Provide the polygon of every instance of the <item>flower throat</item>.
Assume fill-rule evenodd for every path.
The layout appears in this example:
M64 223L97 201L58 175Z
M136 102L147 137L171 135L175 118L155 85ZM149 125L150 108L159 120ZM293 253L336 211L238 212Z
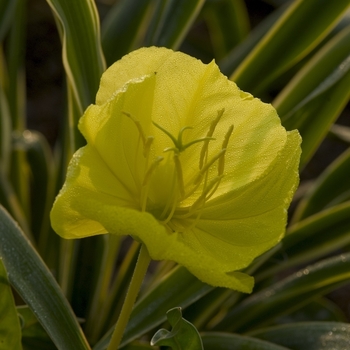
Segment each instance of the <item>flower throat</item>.
M146 161L146 165L139 199L141 211L145 211L150 213L161 223L168 226L173 231L180 232L189 227L194 225L200 216L201 210L205 204L213 195L219 186L221 180L224 175L225 159L225 155L229 141L233 131L233 125L230 126L224 136L220 151L209 158L209 143L217 139L212 136L224 112L224 108L217 112L217 116L211 123L208 131L205 137L193 140L187 143L183 143L183 136L185 131L194 128L190 126L186 126L180 129L177 138L157 123L153 122L153 125L171 139L173 146L169 147L163 149L163 153L169 153L162 155L158 155L150 162L150 152L154 140L154 136L146 136L140 122L129 114L124 112L124 114L132 120L137 128L139 133L143 148L143 156ZM199 154L198 170L188 179L184 179L183 170L183 165L181 161L181 155L185 152L192 146L199 143L202 143ZM153 183L155 173L160 166L165 166L167 171L166 188L161 187L156 191L163 191L168 194L165 200L158 203L150 198L150 193L151 187L156 185ZM181 203L190 196L199 189L197 198L192 202L190 206L181 206ZM209 172L213 167L217 168L216 175L209 178Z

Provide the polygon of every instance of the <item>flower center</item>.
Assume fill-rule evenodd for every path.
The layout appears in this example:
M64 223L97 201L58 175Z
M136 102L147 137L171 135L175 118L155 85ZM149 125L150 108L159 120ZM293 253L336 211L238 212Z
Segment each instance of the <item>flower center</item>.
M132 120L138 129L143 149L143 156L146 160L146 167L143 178L140 194L140 210L149 212L163 224L168 226L173 231L181 232L195 225L200 216L205 204L214 194L218 188L221 180L224 175L225 155L229 141L233 131L233 125L231 125L224 136L221 147L217 152L209 156L209 143L217 139L212 136L224 112L224 109L218 111L217 116L211 123L206 136L184 143L183 138L184 132L194 128L190 126L186 126L180 129L177 138L162 126L154 122L154 126L170 138L174 146L163 148L163 155L158 155L151 161L149 160L154 137L145 135L140 122L127 113L123 113ZM199 151L198 169L189 176L184 176L183 169L192 165L183 160L184 153L189 151L190 147L199 143L202 144ZM193 198L190 205L183 205L184 201L190 197Z

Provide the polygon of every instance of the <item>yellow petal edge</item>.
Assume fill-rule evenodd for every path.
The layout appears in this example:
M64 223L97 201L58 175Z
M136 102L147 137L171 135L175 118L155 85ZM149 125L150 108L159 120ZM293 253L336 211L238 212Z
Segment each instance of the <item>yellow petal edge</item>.
M253 278L242 272L254 259L275 245L283 238L287 219L287 209L297 186L301 139L297 131L288 132L283 128L273 107L240 90L221 73L214 62L207 65L185 54L162 48L151 47L137 50L124 57L113 65L103 74L95 105L89 106L80 121L79 127L88 144L76 152L69 165L65 184L57 197L51 212L51 220L54 230L64 238L80 238L107 232L120 235L131 235L145 244L152 259L174 261L184 266L200 280L214 286L226 287L244 292L252 292Z

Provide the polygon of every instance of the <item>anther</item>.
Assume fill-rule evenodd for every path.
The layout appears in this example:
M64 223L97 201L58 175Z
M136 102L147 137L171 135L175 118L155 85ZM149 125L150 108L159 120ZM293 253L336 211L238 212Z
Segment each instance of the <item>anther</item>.
M230 137L231 137L234 127L232 124L225 135L224 140L222 146L222 150L225 150L226 153L226 151ZM223 156L219 158L218 165L218 174L219 176L223 174L224 170L225 160L225 153Z
M203 206L208 199L214 194L223 176L217 176L209 182L205 188L204 188L202 193L192 205L189 213L193 214L193 213L198 207Z
M201 150L200 157L199 167L200 169L202 168L204 163L204 159L208 151L209 140L214 139L213 137L212 139L213 132L214 134L215 129L221 118L225 110L224 108L217 112L217 116L211 123L210 127L206 136L207 140L204 143Z
M200 169L199 173L196 177L194 181L194 185L196 185L201 182L203 177L208 170L218 159L220 160L224 155L226 151L226 149L223 149L219 152L208 162Z
M152 141L153 143L154 137L152 136L148 136L146 139L146 141L144 145L143 152L143 156L147 159L149 155L151 147Z

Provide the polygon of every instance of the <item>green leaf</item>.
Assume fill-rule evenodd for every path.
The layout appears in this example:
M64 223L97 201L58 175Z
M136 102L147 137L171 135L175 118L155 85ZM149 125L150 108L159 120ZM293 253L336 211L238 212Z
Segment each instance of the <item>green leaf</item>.
M68 303L54 278L41 259L17 225L4 209L0 206L0 256L3 260L4 264L9 275L10 282L34 313L59 350L88 350L90 348L75 317Z
M247 331L272 322L275 318L296 310L307 304L317 296L325 294L350 281L350 254L343 254L338 256L323 260L313 265L307 267L276 283L271 286L253 294L245 299L237 306L227 313L224 319L217 324L214 328L216 330L222 330Z
M35 205L31 205L31 216L32 226L31 230L36 237L39 238L43 232L48 230L50 226L49 221L49 211L54 198L53 189L53 182L54 178L52 156L50 148L45 138L40 133L35 131L25 130L22 134L16 141L17 147L25 151L30 169L32 182L31 187L32 194L35 199ZM44 249L47 249L46 244Z
M287 6L281 6L273 12L254 28L252 30L247 38L235 48L224 58L219 62L220 69L225 75L230 76L234 71L242 62L255 47L258 43L282 15L287 9Z
M63 51L63 61L68 79L81 112L91 103L95 100L95 96L98 88L101 75L105 68L104 59L100 43L100 37L99 18L94 1L86 0L75 1L65 0L46 0L57 17L61 25Z
M322 210L340 203L345 200L349 200L350 192L350 182L348 182L350 170L350 148L340 156L318 177L313 185L299 203L297 208L293 217L293 223L300 221L309 216L316 214Z
M23 230L33 243L34 239L31 234L29 226L22 207L14 190L12 185L4 173L2 168L0 166L0 202L13 216L17 221Z
M33 313L28 306L20 306L16 308L21 320L22 330L22 342L23 350L56 350L56 347L43 328Z
M203 346L200 335L195 327L189 322L182 317L181 308L173 308L167 312L167 318L172 328L170 332L165 329L158 330L151 340L151 345L168 346L176 350L202 350Z
M350 201L322 211L299 222L289 227L283 241L282 249L260 269L256 276L256 281L260 281L268 276L284 270L310 261L321 257L345 246L350 243L350 224L349 220L350 212Z
M11 135L12 131L11 118L8 103L0 82L0 162L1 168L4 174L8 174L10 165L11 145Z
M144 28L143 24L151 3L149 0L124 0L115 3L102 22L102 44L107 63L109 65L118 60L126 54L139 46L140 37L143 33Z
M345 313L340 308L340 307L326 297L321 297L313 300L302 308L292 313L283 316L277 319L276 324L282 324L299 322L320 321L327 321L346 322L347 320Z
M133 343L125 347L124 350L155 350L155 347L150 346L152 345L137 342L133 342Z
M21 332L19 320L15 306L13 297L10 285L7 278L7 274L3 263L0 257L0 313L1 317L0 328L0 350L22 350L21 341Z
M319 350L342 349L350 349L350 325L346 323L332 322L301 322L299 323L279 326L263 329L250 333L250 335L288 347L292 349L305 350Z
M161 47L162 46L176 50L179 47L197 16L205 1L203 0L194 0L190 1L186 0L168 0L166 1L158 1L157 7L146 39L145 46L149 46L152 45Z
M336 2L331 2L327 0L312 0L304 1L301 0L293 2L289 8L237 69L231 77L243 91L249 91L254 95L259 95L271 82L304 57L324 38L334 26L349 6L349 0L340 0ZM299 33L296 38L296 33Z
M348 144L350 144L350 127L345 126L337 124L333 124L330 130L330 135Z
M202 339L205 350L244 350L242 349L251 350L289 350L288 348L278 345L274 344L270 342L258 339L252 337L244 336L236 334L232 334L216 332L209 332L202 335Z
M2 42L6 34L6 33L10 26L12 21L13 21L13 18L17 4L17 0L8 1L6 0L1 0L0 3L0 42Z
M332 85L342 77L337 75L332 79L328 79L349 55L350 51L350 26L346 27L336 35L314 55L311 59L297 74L291 81L281 92L276 98L273 103L280 116L284 121L288 118L288 114L297 109L299 104L303 104L312 99L315 95L320 93L321 88L327 89L326 81L328 85Z
M348 101L350 97L350 91L348 87L350 83L350 26L338 34L321 49L299 72L280 94L273 103L281 117L283 125L289 130L297 128L301 134L303 139L301 162L302 166L309 160Z
M123 346L147 332L160 325L166 318L166 311L172 308L177 307L185 308L208 293L208 292L214 288L201 282L188 272L184 267L178 266L166 276L151 290L141 299L137 302L134 308L129 322L124 334L121 346ZM100 350L105 349L110 339L111 334L114 329L114 326L100 341L99 343L95 345L94 350Z
M216 59L220 59L224 56L247 36L249 29L249 20L248 15L244 1L240 0L223 0L221 1L207 1L202 12L208 26L212 45L214 49Z

